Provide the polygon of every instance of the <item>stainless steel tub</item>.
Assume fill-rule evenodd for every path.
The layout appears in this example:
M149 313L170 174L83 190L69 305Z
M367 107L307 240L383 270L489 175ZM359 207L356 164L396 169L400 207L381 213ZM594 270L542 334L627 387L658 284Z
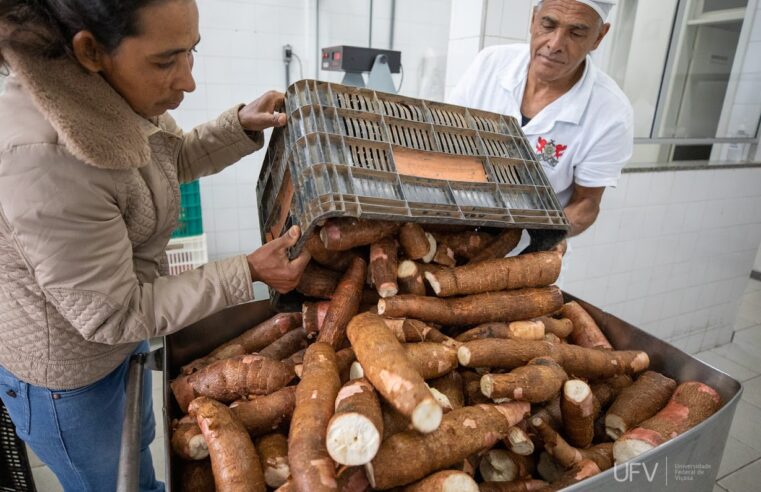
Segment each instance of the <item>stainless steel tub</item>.
M712 491L734 414L742 392L741 384L729 376L677 349L665 342L587 303L566 294L566 300L577 300L587 309L616 348L646 350L651 357L651 368L679 381L698 380L716 388L725 404L716 414L691 430L631 462L616 467L564 490L617 491L621 490L652 491ZM180 414L169 387L169 381L176 376L182 365L210 351L218 345L273 314L268 301L259 301L228 309L188 327L181 331L165 338L163 353L155 365L163 367L165 450L168 491L177 490L179 466L170 449L170 422Z

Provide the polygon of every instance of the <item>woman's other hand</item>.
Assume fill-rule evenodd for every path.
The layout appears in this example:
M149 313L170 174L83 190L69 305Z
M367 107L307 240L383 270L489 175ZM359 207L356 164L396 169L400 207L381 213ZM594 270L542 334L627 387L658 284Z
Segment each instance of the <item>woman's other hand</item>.
M238 114L241 124L245 130L254 132L263 130L272 127L283 127L286 123L286 114L277 111L284 109L284 94L276 91L269 91L254 101L241 108Z
M282 294L289 292L297 286L304 270L311 258L306 248L296 259L290 260L288 256L288 249L296 243L300 236L299 226L293 226L279 238L271 241L247 256L247 258L253 281L260 281L270 286Z

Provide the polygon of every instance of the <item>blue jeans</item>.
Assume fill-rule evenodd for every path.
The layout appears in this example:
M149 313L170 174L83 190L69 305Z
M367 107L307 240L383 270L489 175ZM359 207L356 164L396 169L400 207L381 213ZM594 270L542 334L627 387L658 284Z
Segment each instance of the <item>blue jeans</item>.
M73 390L55 391L25 383L0 366L0 396L15 426L18 435L55 474L66 492L114 491L116 486L129 359L127 359L110 374L90 385ZM140 491L164 491L164 483L156 481L149 446L155 436L155 421L152 409L151 373L147 370L144 382L142 428L140 448ZM147 352L150 346L144 341L135 352Z

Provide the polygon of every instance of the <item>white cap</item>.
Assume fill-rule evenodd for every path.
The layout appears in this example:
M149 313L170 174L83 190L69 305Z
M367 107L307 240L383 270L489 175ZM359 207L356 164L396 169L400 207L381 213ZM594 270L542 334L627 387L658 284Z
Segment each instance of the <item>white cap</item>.
M580 3L585 4L591 8L600 16L603 21L606 21L609 14L612 9L616 3L616 0L574 0ZM537 5L543 1L541 0L537 0Z

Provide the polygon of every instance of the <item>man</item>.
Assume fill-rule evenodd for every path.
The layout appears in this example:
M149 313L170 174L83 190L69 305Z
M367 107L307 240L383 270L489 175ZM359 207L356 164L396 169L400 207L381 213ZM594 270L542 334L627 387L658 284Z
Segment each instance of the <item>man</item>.
M463 76L450 98L451 103L513 116L519 121L563 207L571 226L569 237L577 235L591 226L596 220L605 186L616 186L622 166L631 158L633 147L633 112L629 101L613 80L594 66L589 55L597 48L611 27L605 20L615 0L545 0L539 2L533 11L530 45L520 44L496 46L483 50ZM526 234L516 251L520 251L529 243ZM557 249L565 253L565 240Z

